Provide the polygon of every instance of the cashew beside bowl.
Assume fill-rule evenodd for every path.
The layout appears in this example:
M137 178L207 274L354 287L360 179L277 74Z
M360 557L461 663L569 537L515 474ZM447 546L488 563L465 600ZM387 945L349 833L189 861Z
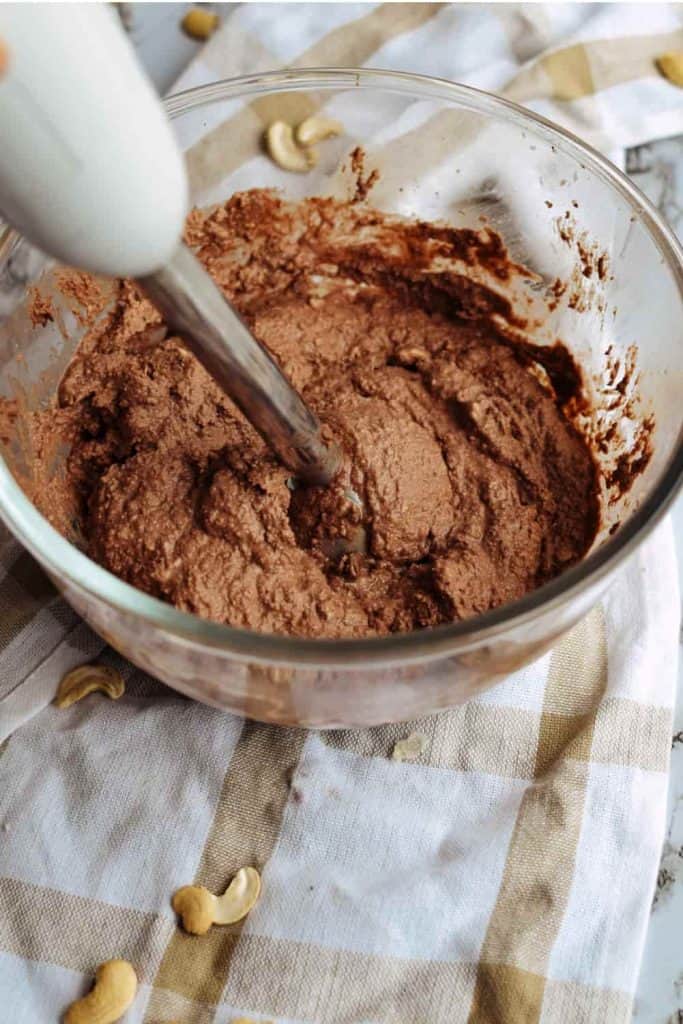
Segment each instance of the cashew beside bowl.
M261 884L258 872L253 867L244 867L239 870L223 895L218 897L202 886L188 885L177 890L172 899L172 907L181 919L184 930L192 934L201 935L207 932L213 923L221 925L236 923L245 917L253 907L259 896Z
M655 63L659 71L667 80L680 87L683 87L683 52L673 51L663 54L655 59Z
M186 13L181 22L181 27L185 34L198 41L203 41L209 38L217 28L220 20L218 15L196 7Z
M73 669L64 676L60 682L54 702L58 708L64 709L91 693L97 691L104 693L113 700L120 698L125 690L125 683L120 673L116 670L106 666L89 664L77 667Z
M285 121L275 121L268 126L265 133L265 141L268 152L273 161L285 170L302 173L306 172L317 164L317 153L312 148L302 149L296 144L292 126Z
M71 1004L63 1017L63 1024L113 1024L120 1019L132 1003L137 992L137 977L131 964L125 960L113 959L102 964L97 968L94 986L87 995Z

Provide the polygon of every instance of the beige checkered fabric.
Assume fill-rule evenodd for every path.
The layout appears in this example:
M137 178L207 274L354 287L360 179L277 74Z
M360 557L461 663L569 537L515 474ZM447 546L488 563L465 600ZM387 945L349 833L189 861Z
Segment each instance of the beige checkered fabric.
M125 1024L225 1024L240 1016L286 1024L547 1024L628 1021L663 834L676 663L679 602L671 527L665 523L623 571L606 598L551 654L460 709L408 725L322 734L255 725L187 701L123 662L79 621L10 538L0 542L0 740L0 858L0 1023L47 1024L88 987L95 965L115 955L131 960L142 984ZM663 132L683 130L681 94L652 74L652 53L683 43L678 10L648 7L649 38L637 31L634 9L419 5L293 5L285 9L256 4L238 8L188 72L184 85L262 67L289 64L364 64L425 71L508 92L615 149L649 135L647 109ZM193 938L178 929L168 901L175 888L194 880L218 892L244 863L263 871L263 895L246 922ZM123 671L127 694L115 704L96 696L61 713L48 703L64 670L97 656ZM394 742L415 729L426 735L426 747L417 764L400 764L390 758ZM220 125L209 125L193 159L201 167L201 147L220 143ZM254 103L235 118L265 120L271 112Z
M11 736L0 756L0 1020L9 1024L47 1022L86 988L94 967L107 957L122 956L133 962L143 984L126 1022L225 1023L242 1014L258 1020L323 1024L578 1021L628 1021L663 833L677 637L672 536L667 524L631 563L603 602L551 655L458 710L408 725L322 734L255 725L186 701L107 652L102 660L119 667L128 681L126 696L114 704L96 696L62 713L50 706ZM177 929L168 901L174 889L192 880L221 891L237 869L248 862L263 872L263 897L244 925L215 929L200 939ZM417 764L399 764L390 758L394 742L415 728L428 738Z

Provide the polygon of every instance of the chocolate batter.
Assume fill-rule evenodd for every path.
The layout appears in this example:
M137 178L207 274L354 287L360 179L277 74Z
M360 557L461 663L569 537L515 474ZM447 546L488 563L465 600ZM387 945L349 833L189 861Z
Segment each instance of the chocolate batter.
M45 432L67 435L72 447L65 476L36 497L43 511L66 533L77 520L86 549L95 560L137 587L203 617L255 630L318 637L360 636L416 629L472 616L526 594L582 558L598 527L596 469L588 446L562 410L580 391L580 377L564 347L537 348L510 340L510 327L518 323L503 286L522 271L511 263L494 233L457 230L387 217L362 205L320 198L290 205L268 192L251 190L208 214L191 214L186 235L205 265L325 424L326 439L339 442L348 457L338 482L328 490L298 488L254 431L177 338L168 336L156 312L128 281L120 284L116 311L88 333L60 386L58 414L41 414ZM331 559L323 552L324 540L352 530L362 513L343 496L348 484L363 498L369 551Z

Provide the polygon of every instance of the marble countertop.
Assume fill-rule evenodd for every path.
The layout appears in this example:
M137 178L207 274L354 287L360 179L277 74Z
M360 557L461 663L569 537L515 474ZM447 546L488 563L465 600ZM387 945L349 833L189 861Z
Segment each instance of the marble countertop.
M683 659L679 659L678 702L672 736L672 752L667 833L662 855L633 1018L639 1024L683 1024L683 947L680 924L683 920L683 697ZM179 29L180 20L191 4L180 3L120 4L131 35L156 86L162 94L169 89L201 45L186 38ZM661 211L683 239L683 140L682 136L637 147L628 152L626 170ZM683 496L673 510L679 557L679 578L683 594ZM207 4L209 8L223 14L235 4Z

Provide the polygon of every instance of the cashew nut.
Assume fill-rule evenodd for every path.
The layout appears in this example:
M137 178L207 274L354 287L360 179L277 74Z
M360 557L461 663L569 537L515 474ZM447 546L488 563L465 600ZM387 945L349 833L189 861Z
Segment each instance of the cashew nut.
M270 156L276 164L285 170L302 173L307 171L315 165L318 159L316 151L312 148L302 149L296 143L292 126L288 123L283 121L275 121L268 126L265 133L265 140L267 149Z
M218 26L220 20L218 15L198 8L192 8L183 18L181 22L181 28L190 37L200 41L208 39Z
M104 963L97 968L94 986L87 995L71 1004L63 1017L63 1024L113 1024L120 1019L132 1003L135 997L137 988L137 980L135 972L131 964L125 960L114 959Z
M321 116L311 116L299 124L295 131L296 142L301 146L307 147L331 137L341 135L344 131L344 127L339 121Z
M120 673L115 669L100 665L83 665L73 669L64 676L60 682L54 702L58 708L64 709L91 693L97 691L104 693L113 700L120 698L125 690L125 683Z
M427 742L427 738L422 734L413 732L407 737L398 741L393 748L392 756L393 760L401 762L415 762L423 752Z
M189 933L199 935L206 933L213 924L222 925L236 923L245 917L253 907L259 896L261 884L258 872L253 867L244 867L239 870L223 895L218 898L204 887L192 885L180 888L172 897L172 907L181 919L183 927Z
M668 52L655 59L655 64L662 75L668 80L679 87L683 87L683 52Z

